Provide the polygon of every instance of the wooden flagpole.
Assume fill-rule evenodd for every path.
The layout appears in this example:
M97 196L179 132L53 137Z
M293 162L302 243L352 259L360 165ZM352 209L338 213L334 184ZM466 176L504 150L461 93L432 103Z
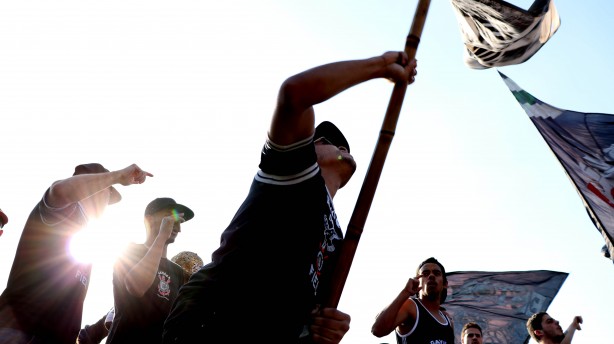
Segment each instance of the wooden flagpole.
M334 271L329 299L325 306L330 307L337 307L356 251L377 186L390 145L395 133L396 126L407 88L407 82L400 82L395 84L374 152L361 189L340 250L340 256ZM410 60L414 60L431 0L419 0L410 31L405 42L405 50Z

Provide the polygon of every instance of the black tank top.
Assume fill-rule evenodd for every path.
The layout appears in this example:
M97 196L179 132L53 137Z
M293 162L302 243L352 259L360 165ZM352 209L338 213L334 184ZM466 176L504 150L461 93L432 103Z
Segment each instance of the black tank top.
M397 342L399 344L454 344L454 333L449 318L444 314L440 312L440 313L446 321L443 323L439 322L421 303L418 299L414 298L410 298L417 305L416 320L412 329L407 335L401 335L395 331Z

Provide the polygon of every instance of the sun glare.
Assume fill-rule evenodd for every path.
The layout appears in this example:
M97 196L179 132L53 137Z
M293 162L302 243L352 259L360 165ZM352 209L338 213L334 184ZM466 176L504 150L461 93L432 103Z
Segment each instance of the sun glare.
M114 228L107 222L101 219L98 220L94 219L89 222L88 226L84 228L79 232L73 236L69 247L71 255L77 260L82 262L91 263L95 265L107 265L113 263L129 239L116 234L116 228Z

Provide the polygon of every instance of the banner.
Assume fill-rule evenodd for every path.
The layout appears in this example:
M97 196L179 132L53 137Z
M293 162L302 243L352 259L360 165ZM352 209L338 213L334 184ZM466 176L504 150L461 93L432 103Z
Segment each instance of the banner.
M570 178L583 202L591 219L604 238L605 242L602 252L605 257L612 259L614 249L613 245L614 231L614 115L598 113L583 113L555 108L539 100L522 89L504 74L499 73L513 94L536 127L559 161Z
M456 341L460 344L462 327L468 322L475 322L482 328L483 336L483 344L499 344L528 343L529 335L526 329L526 322L531 315L538 312L546 311L567 277L569 273L543 270L530 271L488 272L474 271L452 272L447 274L448 283L447 298L443 306L450 315L453 321Z

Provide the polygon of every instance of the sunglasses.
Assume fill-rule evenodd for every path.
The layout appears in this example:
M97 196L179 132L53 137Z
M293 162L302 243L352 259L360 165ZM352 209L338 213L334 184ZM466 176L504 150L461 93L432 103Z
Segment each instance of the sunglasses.
M324 137L317 138L319 139L314 140L314 144L319 143L326 145L332 145L338 148L343 150L348 151L347 147L343 146L339 146L334 144L330 141Z
M319 139L314 140L314 143L319 143L327 145L333 145L333 143L329 141L329 140L324 137L317 138Z

